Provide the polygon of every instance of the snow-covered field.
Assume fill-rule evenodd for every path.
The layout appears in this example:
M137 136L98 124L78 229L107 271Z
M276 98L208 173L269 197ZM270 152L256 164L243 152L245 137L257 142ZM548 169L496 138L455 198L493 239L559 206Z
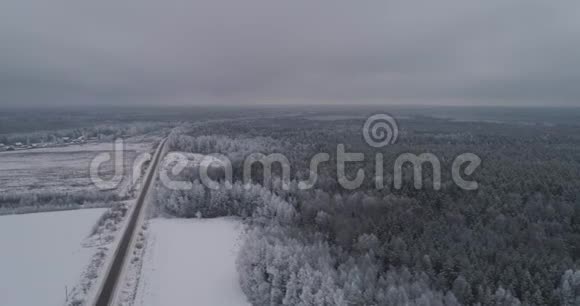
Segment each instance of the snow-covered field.
M81 247L83 240L89 235L91 230L105 209L87 209L58 212L52 212L32 214L0 216L0 306L16 306L43 305L48 306L65 304L66 289L70 290L78 281L79 276L89 261L94 250Z
M181 219L154 219L149 222L149 235L136 297L133 305L157 306L170 305L174 306L185 305L211 305L226 306L249 305L239 285L235 264L240 237L242 230L242 225L238 220L229 218L187 220Z
M61 147L5 152L0 152L0 192L7 191L18 193L33 191L78 191L94 188L89 177L89 169L91 160L101 152L112 152L114 143L94 143L96 144L73 145ZM131 173L134 160L137 155L144 152L148 152L151 148L151 143L126 143L124 153L126 173ZM112 161L103 165L103 176L113 173Z

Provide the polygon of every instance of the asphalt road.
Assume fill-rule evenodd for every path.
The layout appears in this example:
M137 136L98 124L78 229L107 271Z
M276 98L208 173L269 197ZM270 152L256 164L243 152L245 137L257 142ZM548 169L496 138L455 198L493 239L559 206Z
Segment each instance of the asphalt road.
M99 292L94 305L99 306L110 306L114 297L116 288L126 260L125 259L130 248L133 235L136 233L136 228L138 224L139 217L145 205L144 204L146 197L151 186L156 172L155 170L158 166L166 139L164 139L159 145L159 147L155 154L152 161L149 166L149 170L139 196L135 204L136 205L130 218L129 223L121 239L114 259L106 276L100 292Z

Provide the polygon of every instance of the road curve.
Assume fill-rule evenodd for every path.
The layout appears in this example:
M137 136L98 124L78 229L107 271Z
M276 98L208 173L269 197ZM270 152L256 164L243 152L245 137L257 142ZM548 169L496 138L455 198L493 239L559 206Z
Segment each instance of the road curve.
M113 260L108 269L101 287L97 294L93 305L98 306L109 306L113 301L118 283L121 276L128 252L131 246L131 243L135 234L139 219L145 206L145 202L156 173L155 169L157 168L167 139L161 141L149 166L144 183L131 215L121 239L118 244Z

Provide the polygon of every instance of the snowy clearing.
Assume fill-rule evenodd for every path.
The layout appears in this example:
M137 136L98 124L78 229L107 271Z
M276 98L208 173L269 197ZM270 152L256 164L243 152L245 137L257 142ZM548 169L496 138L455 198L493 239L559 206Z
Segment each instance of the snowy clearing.
M65 304L65 289L70 290L76 283L80 274L90 258L94 250L82 247L82 242L86 238L97 221L107 209L86 209L78 210L20 215L0 216L0 244L1 248L0 263L0 305L13 306L41 305L52 306Z
M113 151L113 143L94 143L96 144L74 145L62 147L6 152L0 153L0 186L0 191L19 193L50 191L75 191L96 189L89 178L89 168L91 160L100 153ZM125 147L125 173L131 173L134 160L138 154L149 151L152 143L127 143ZM104 163L103 175L113 175L113 163Z
M134 304L139 305L151 306L170 305L174 306L185 305L249 305L239 285L235 263L242 229L242 224L238 220L230 218L188 220L178 219L154 219L149 221L149 233L144 260L136 297Z

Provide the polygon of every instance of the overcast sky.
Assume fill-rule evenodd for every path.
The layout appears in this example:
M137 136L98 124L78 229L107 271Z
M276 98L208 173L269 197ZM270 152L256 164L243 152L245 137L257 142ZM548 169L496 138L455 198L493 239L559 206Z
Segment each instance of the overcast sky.
M580 106L580 1L512 0L458 1L322 0L103 0L98 1L58 0L2 0L0 6L0 107L9 105L190 104L222 103L226 104L349 103L494 105L561 105Z

